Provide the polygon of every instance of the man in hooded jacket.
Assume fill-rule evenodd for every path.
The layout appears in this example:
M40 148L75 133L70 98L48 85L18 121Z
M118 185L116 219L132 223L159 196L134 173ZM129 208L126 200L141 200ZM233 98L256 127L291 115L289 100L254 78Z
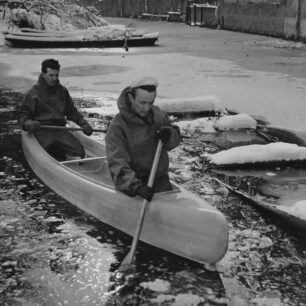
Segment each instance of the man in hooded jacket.
M55 158L59 160L65 160L67 155L74 156L78 156L84 159L85 153L84 148L74 135L67 130L48 130L39 128L42 125L61 126L65 126L68 120L73 121L81 127L86 135L91 135L93 131L92 127L88 123L74 105L73 101L69 94L68 90L59 83L59 75L60 65L57 60L51 59L47 59L42 62L40 75L37 84L32 87L26 95L17 113L18 121L23 130L33 133L43 148Z
M156 90L158 83L156 79L151 77L143 77L122 91L117 101L119 112L112 121L109 127L106 137L106 150L109 168L115 187L120 190L131 196L138 195L149 201L151 200L154 192L160 192L172 189L169 179L168 171L169 165L169 159L167 151L172 149L178 145L180 141L180 135L179 128L171 125L168 115L157 106L153 105L156 97ZM148 187L147 184L156 150L159 139L163 141L163 146L155 178L153 188Z

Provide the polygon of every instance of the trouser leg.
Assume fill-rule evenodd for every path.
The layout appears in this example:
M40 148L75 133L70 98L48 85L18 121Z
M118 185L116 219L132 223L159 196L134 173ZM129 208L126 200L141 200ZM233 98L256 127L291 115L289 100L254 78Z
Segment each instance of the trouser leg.
M85 157L85 152L84 148L77 138L71 133L68 131L67 131L60 136L56 141L64 151L67 155L76 156L83 158Z

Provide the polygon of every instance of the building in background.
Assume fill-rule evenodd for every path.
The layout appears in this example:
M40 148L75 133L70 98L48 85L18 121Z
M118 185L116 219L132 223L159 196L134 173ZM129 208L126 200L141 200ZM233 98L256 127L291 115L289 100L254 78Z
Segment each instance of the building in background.
M272 36L295 40L300 40L306 42L306 0L201 0L78 0L87 5L95 6L102 16L117 17L122 17L147 18L172 21L182 21L194 26L222 28L227 30L231 30Z
M185 12L188 0L103 0L102 9L102 15L112 17L139 17L144 14L159 15L165 15L170 11L181 12Z

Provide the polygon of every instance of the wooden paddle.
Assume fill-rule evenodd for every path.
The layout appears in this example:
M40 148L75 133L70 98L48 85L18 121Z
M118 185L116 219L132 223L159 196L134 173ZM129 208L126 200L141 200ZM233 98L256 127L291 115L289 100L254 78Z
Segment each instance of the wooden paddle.
M40 127L41 129L45 129L62 130L79 131L83 131L83 129L81 128L74 127L58 126L41 125ZM104 133L108 130L98 129L93 129L93 132L102 132Z
M40 128L43 129L60 130L80 131L84 131L83 130L82 128L75 127L59 126L41 125L40 124ZM1 126L17 126L17 123L0 123ZM93 132L100 132L105 133L108 131L105 129L93 129Z
M143 223L145 214L149 203L146 199L144 199L142 205L142 209L138 221L133 239L132 245L130 251L124 259L121 264L119 270L125 270L127 269L122 267L128 267L133 261L134 257L139 238ZM152 188L154 183L156 173L159 162L161 152L162 148L162 144L161 140L159 140L154 159L149 178L147 185Z

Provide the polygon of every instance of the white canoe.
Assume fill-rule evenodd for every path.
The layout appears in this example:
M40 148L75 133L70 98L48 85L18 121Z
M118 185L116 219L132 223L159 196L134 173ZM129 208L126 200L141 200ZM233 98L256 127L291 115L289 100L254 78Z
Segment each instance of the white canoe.
M88 158L81 163L74 161L59 162L46 153L32 135L26 132L22 132L22 143L24 154L30 166L39 178L56 193L74 205L103 222L130 235L134 235L136 226L140 213L142 201L140 197L131 198L116 190L113 185L108 169L104 145L80 133L75 133L85 147ZM222 213L202 199L173 183L174 190L155 194L146 213L140 239L151 245L200 263L215 263L222 259L227 250L228 242L228 232L226 218Z

